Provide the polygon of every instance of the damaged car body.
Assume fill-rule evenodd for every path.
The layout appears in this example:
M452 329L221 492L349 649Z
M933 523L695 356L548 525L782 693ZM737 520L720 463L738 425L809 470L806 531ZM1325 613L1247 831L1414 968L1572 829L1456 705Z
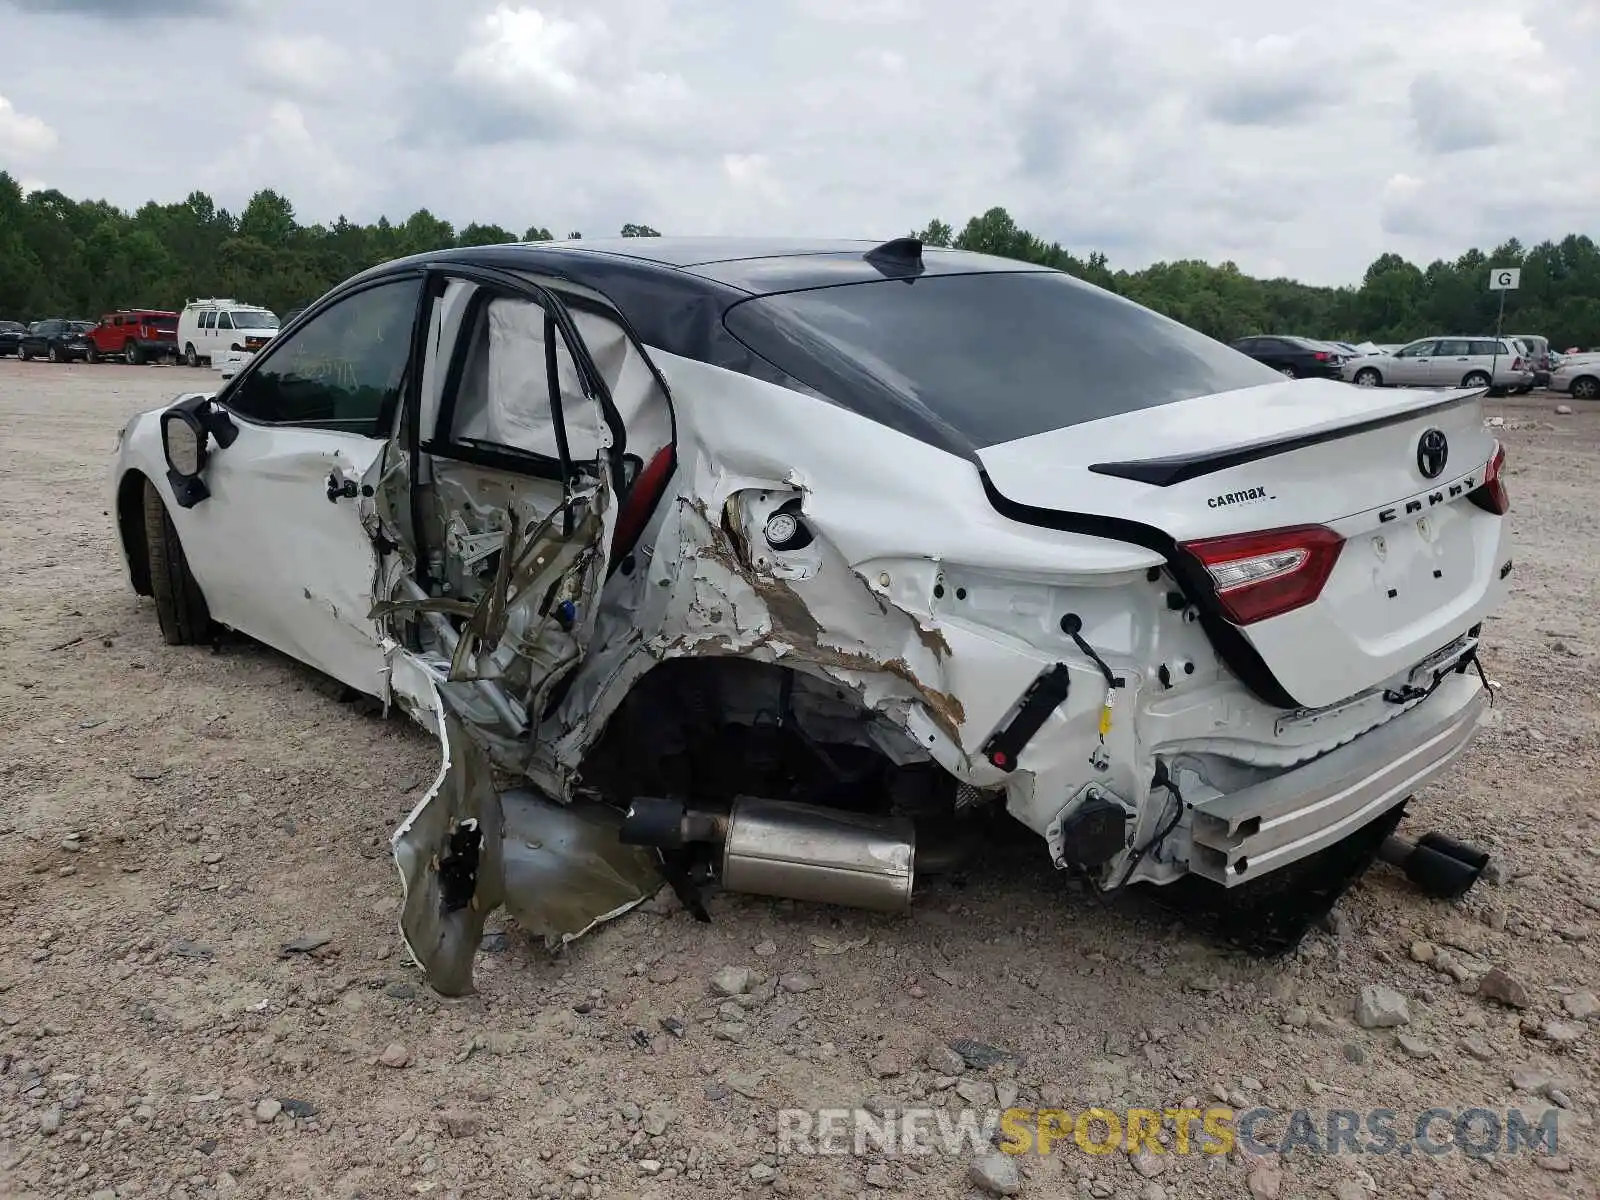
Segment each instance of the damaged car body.
M215 624L240 631L412 716L440 738L439 777L393 835L406 944L441 993L467 992L485 917L503 905L525 929L560 943L628 910L668 882L694 912L706 886L894 912L910 904L916 875L947 865L974 817L1003 810L1040 837L1053 863L1106 891L1140 883L1244 914L1265 947L1285 948L1379 852L1412 796L1461 754L1484 719L1491 693L1477 658L1479 631L1510 573L1502 449L1484 429L1479 392L1380 393L1323 380L1290 381L1213 340L1058 271L921 245L655 239L446 250L373 268L308 307L224 388L133 418L120 436L112 486L125 561L134 590L153 597L167 642L200 643Z

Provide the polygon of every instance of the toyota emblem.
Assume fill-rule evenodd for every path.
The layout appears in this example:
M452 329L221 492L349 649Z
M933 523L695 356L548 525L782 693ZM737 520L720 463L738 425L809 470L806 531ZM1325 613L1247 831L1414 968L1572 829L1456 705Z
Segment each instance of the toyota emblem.
M1442 474L1447 464L1449 450L1447 438L1441 430L1434 428L1426 431L1422 434L1417 447L1417 465L1423 477L1432 480Z

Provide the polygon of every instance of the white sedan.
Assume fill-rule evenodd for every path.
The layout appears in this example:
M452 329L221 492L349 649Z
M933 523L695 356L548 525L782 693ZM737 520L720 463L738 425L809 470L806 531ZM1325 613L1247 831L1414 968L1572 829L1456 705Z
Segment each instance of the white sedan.
M466 992L485 916L498 905L552 940L574 937L670 883L693 909L707 886L889 910L909 904L915 872L950 862L970 816L1001 808L1036 834L1053 863L1108 890L1141 881L1232 919L1263 949L1290 947L1380 849L1412 793L1443 772L1474 736L1491 695L1475 653L1510 568L1502 450L1485 429L1477 391L1406 393L1293 380L1181 325L1055 270L917 244L653 239L462 248L368 270L323 297L221 388L133 418L120 436L111 485L128 575L176 646L232 628L407 711L441 738L439 777L392 839L405 891L400 930L439 991ZM1477 876L1468 852L1435 840L1435 890L1459 891Z

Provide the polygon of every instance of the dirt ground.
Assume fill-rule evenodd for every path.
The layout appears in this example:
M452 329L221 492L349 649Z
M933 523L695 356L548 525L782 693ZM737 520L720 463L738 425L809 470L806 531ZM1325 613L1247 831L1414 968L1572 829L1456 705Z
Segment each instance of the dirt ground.
M993 1087L1022 1106L1306 1108L1397 1111L1404 1132L1425 1108L1560 1109L1558 1155L1320 1155L1087 1154L1069 1142L1050 1156L1017 1158L1024 1197L1528 1197L1597 1195L1600 1016L1583 1017L1600 982L1600 708L1600 407L1557 416L1554 396L1491 403L1506 420L1516 545L1513 598L1488 624L1486 666L1500 684L1498 718L1444 783L1418 797L1405 829L1445 829L1493 851L1501 873L1454 905L1423 900L1395 871L1377 866L1292 958L1268 964L1225 951L1135 900L1103 907L1065 885L1035 847L999 847L962 876L927 886L906 918L719 896L706 926L659 899L553 956L512 929L487 938L473 999L440 1001L407 963L395 927L399 890L386 839L436 769L434 741L399 716L384 721L277 653L237 640L216 652L163 645L150 602L136 599L120 574L106 480L116 431L128 415L217 380L210 371L0 362L0 1022L0 1195L20 1197L677 1197L729 1195L968 1197L973 1155L778 1157L777 1110L874 1104L993 1107ZM1367 1029L1353 1015L1362 987L1382 984L1407 998L1408 1025ZM1015 1056L953 1080L937 1049L964 1037ZM1491 965L1525 987L1521 1010L1475 993ZM709 979L726 965L755 972L748 996L717 997Z

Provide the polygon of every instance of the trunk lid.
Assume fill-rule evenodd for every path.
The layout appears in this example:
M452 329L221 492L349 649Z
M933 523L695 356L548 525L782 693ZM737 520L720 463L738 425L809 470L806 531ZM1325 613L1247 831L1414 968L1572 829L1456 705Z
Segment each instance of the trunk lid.
M1321 707L1393 680L1466 633L1494 605L1506 559L1503 519L1473 499L1499 446L1483 424L1480 392L1366 389L1326 380L1299 380L1210 395L1063 428L978 451L991 485L1004 502L1105 523L1107 536L1126 536L1129 521L1172 540L1208 585L1235 580L1202 560L1250 555L1301 580L1326 569L1325 580L1285 611L1230 612L1244 588L1212 596L1218 615L1236 626L1287 694L1300 706ZM1241 540L1242 535L1308 527L1334 531L1280 539L1281 547L1311 546L1306 572L1287 559L1270 560L1274 538Z

